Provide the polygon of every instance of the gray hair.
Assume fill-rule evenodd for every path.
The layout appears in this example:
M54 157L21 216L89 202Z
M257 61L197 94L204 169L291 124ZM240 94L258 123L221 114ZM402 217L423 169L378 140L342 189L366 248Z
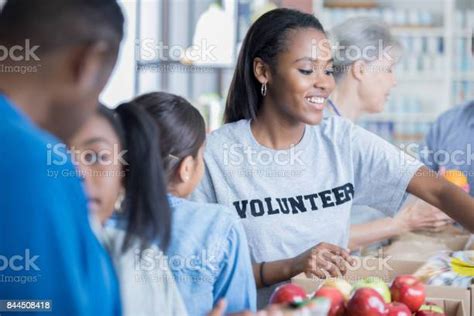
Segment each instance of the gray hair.
M399 58L401 54L401 44L390 31L389 26L381 20L368 17L354 17L332 28L329 32L329 36L335 49L334 56L334 76L337 81L343 78L352 64L360 59L368 62L374 61L382 57L385 51L390 51L390 58ZM356 52L355 56L350 52ZM371 52L369 57L369 48Z

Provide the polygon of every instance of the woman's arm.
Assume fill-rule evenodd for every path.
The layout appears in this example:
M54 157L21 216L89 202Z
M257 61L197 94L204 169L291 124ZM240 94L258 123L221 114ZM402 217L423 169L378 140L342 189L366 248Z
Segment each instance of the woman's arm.
M351 225L349 247L352 251L357 250L361 247L367 246L373 243L381 241L398 236L411 231L425 229L432 230L437 229L451 222L450 218L435 208L418 199L405 207L397 214L393 218L389 217L376 220L366 223Z
M357 250L362 247L367 246L373 243L381 241L394 237L398 236L404 232L404 225L399 225L395 218L388 217L369 222L360 224L351 225L349 245L349 249L352 251Z
M408 186L407 191L441 210L462 225L472 233L474 233L474 198L470 196L461 189L437 174L426 167L421 167L416 174L411 180Z
M271 285L288 280L292 277L302 273L308 275L313 275L319 278L324 278L328 276L335 277L345 275L347 268L347 264L354 265L354 260L346 250L334 245L325 243L321 243L316 246L293 258L286 259L270 262L265 262L262 269L262 263L253 264L253 270L256 283L258 288Z

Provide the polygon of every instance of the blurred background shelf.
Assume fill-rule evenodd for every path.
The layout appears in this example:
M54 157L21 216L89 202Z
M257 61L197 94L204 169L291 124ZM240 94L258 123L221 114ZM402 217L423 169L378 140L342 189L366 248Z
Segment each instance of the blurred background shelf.
M372 114L364 116L363 120L367 122L396 122L419 123L430 123L437 119L438 113L428 112L430 113L406 113L402 114L398 113L388 113Z
M365 116L360 121L366 128L397 144L409 140L420 140L439 114L456 105L474 98L474 59L473 54L474 0L367 0L363 1L331 0L141 0L132 1L120 0L129 23L116 73L103 96L105 102L112 105L139 94L151 91L161 90L184 96L199 108L205 117L210 131L220 125L228 88L231 81L240 45L251 23L259 15L272 8L279 7L290 7L314 14L320 19L326 30L330 30L332 26L354 16L370 16L387 22L404 47L403 57L396 68L398 85L393 90L384 113ZM199 20L208 12L213 3L226 12L233 27L223 32L224 26L206 31L213 36L224 33L223 40L232 39L232 44L229 50L232 56L232 62L224 64L200 65L189 65L182 62L182 58L173 53L173 48L177 51L184 51L195 44ZM164 52L163 56L145 56L149 53ZM148 47L143 44L150 40L152 44Z

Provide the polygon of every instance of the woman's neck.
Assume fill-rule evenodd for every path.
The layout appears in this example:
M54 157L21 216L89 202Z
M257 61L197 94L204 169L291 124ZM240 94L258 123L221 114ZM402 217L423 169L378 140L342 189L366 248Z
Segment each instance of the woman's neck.
M277 150L287 149L300 142L304 134L305 124L297 121L290 120L287 115L278 112L274 110L267 110L270 109L275 109L275 106L264 102L260 112L257 117L257 119L252 121L251 126L251 130L254 137L258 143L268 148L271 148Z
M336 106L339 111L341 116L354 122L363 114L361 101L359 96L355 87L344 81L342 81L336 88L331 95L331 99Z

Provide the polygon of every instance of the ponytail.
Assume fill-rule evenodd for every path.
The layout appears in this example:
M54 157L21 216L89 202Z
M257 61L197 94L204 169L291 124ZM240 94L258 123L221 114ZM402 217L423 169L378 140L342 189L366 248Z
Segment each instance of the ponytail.
M125 174L124 185L126 193L123 203L123 212L127 222L125 239L122 248L124 252L131 247L134 240L138 239L142 250L152 243L157 243L162 250L166 250L170 239L171 213L166 193L167 193L163 175L158 136L158 129L152 118L142 109L132 102L119 105L115 111L115 118L119 123L115 125L123 127L123 132L118 131L118 135L123 135L122 147L126 152L123 159L128 163L124 166Z

